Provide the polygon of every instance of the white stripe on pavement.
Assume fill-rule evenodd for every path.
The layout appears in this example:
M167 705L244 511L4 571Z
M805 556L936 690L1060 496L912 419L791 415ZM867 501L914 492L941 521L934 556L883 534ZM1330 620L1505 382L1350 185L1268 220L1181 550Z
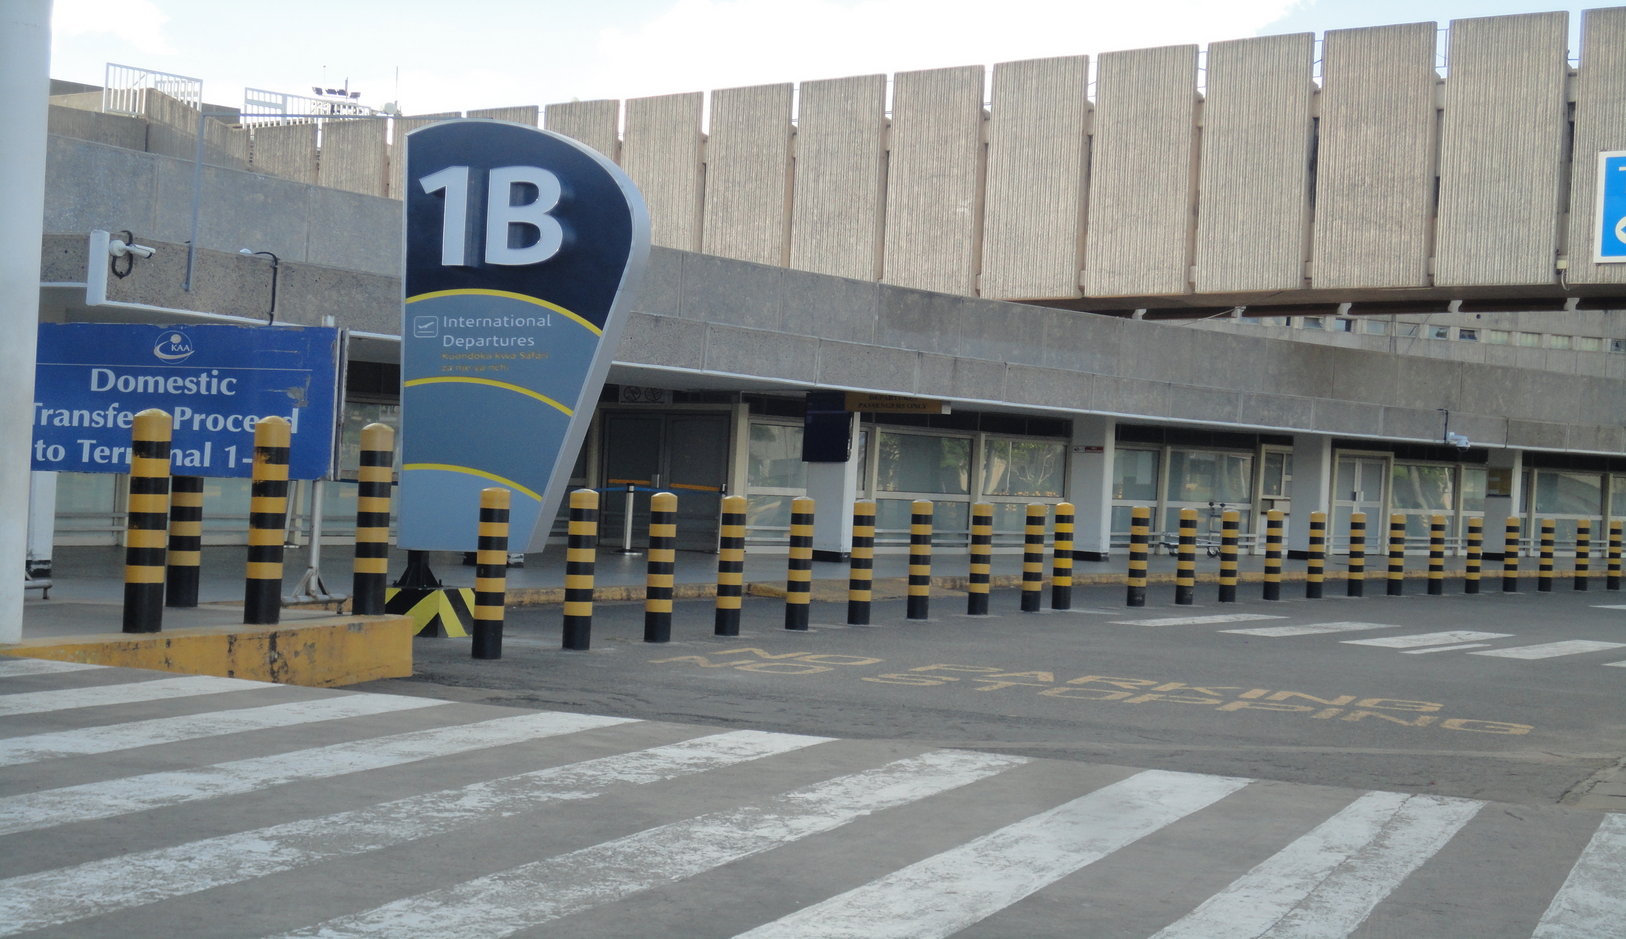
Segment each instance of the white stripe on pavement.
M1414 655L1435 653L1440 652L1461 651L1469 649L1486 648L1491 643L1463 643L1442 646L1438 646L1401 650L1400 654Z
M1618 667L1626 667L1626 661L1622 661L1618 662L1602 663L1607 666Z
M0 765L11 765L71 756L104 753L241 732L430 707L450 703L442 700L401 695L354 694L251 708L163 718L0 739Z
M1531 939L1626 939L1626 814L1608 814L1602 821L1537 926Z
M1129 844L1215 802L1248 784L1251 780L1163 771L1146 771L1006 827L740 935L737 939L936 939L952 935Z
M1443 847L1483 807L1480 801L1374 792L1363 796L1201 904L1193 912L1155 934L1154 939L1336 939L1350 934L1401 882Z
M1582 640L1569 640L1526 646L1510 647L1481 652L1469 653L1475 655L1490 656L1532 660L1588 653L1624 647L1626 643Z
M670 883L839 827L868 814L913 802L983 779L1026 762L1026 758L946 750L931 752L787 792L762 805L725 810L674 823L409 898L285 934L289 937L412 937L416 939L494 939Z
M0 656L0 677L8 677L56 673L105 668L99 665L9 656Z
M1593 608L1616 610L1626 610L1626 604L1618 604L1614 605L1593 605Z
M1293 626L1284 626L1221 630L1219 632L1268 637L1285 637L1382 629L1403 628L1396 625L1361 622L1330 622Z
M1287 618L1280 615L1250 614L1217 614L1202 616L1172 617L1137 620L1113 621L1119 625L1164 626L1197 625L1268 620Z
M190 770L169 771L29 793L0 799L0 835L120 815L171 805L255 791L287 783L342 775L633 721L629 719L549 712L543 712L336 744L299 751L222 763Z
M1465 630L1440 632L1358 640L1343 640L1343 644L1351 644L1400 649L1463 643L1489 639L1509 638L1512 634L1505 634Z
M533 811L551 802L592 799L617 786L649 784L809 747L831 738L739 730L387 802L364 808L31 874L0 881L0 936L28 931L299 868L328 859L355 855L442 835L480 823Z
M185 676L172 678L97 686L8 694L0 694L0 716L39 713L76 708L134 703L253 689L284 689L292 686L212 676Z

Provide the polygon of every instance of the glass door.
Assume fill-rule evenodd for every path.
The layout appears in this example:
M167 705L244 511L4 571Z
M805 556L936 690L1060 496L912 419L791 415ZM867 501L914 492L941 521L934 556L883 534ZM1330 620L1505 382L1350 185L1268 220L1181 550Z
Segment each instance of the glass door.
M1388 462L1385 458L1344 456L1338 460L1333 505L1332 530L1328 533L1329 545L1340 553L1348 553L1350 519L1355 512L1366 513L1366 550L1370 556L1387 535L1387 523L1384 515L1385 501L1384 483L1388 475Z

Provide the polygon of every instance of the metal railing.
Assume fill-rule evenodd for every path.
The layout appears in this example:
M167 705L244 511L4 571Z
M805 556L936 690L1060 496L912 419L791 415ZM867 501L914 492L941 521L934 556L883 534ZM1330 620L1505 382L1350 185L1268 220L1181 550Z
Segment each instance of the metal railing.
M148 90L155 90L178 100L195 109L201 110L203 80L160 71L112 63L106 63L102 107L104 112L138 116L144 112L143 94Z
M240 122L247 125L286 124L306 124L332 118L377 116L382 112L348 100L316 98L245 87Z

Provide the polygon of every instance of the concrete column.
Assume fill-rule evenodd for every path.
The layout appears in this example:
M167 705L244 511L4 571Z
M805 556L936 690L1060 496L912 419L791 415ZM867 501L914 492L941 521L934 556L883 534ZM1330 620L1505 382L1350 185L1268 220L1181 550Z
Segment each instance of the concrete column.
M1111 417L1096 415L1078 415L1073 418L1067 491L1069 500L1076 506L1074 554L1076 560L1105 561L1110 553L1112 490L1116 420Z
M1330 497L1335 469L1332 451L1332 439L1329 435L1309 434L1295 434L1294 438L1291 510L1288 522L1288 557L1302 559L1307 557L1310 517L1313 512L1331 513ZM1377 530L1369 518L1369 531Z
M816 561L841 561L850 555L852 543L852 506L857 497L858 487L857 430L858 414L849 414L849 460L844 463L806 463L807 495L816 502L813 542L813 556Z
M28 575L35 578L51 578L53 549L57 483L58 474L54 472L32 472L31 477L26 564Z
M6 90L0 101L0 182L6 194L0 201L0 328L8 339L0 348L0 643L18 643L22 634L23 586L27 550L31 439L44 199L49 86L51 0L12 0L0 5L0 86Z

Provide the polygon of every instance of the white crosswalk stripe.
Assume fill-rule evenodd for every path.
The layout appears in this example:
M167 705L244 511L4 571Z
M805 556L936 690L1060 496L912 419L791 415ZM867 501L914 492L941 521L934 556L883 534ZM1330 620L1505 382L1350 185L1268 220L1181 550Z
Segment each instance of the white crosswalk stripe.
M1626 939L1626 815L1610 814L1605 817L1537 926L1531 939Z
M0 694L0 715L17 715L41 713L77 708L137 703L192 696L256 689L286 689L290 686L211 676L185 676L91 687L4 694Z
M11 677L60 673L74 671L100 669L107 666L69 662L7 656L0 656L0 677Z
M1513 634L1505 634L1467 630L1457 630L1429 633L1356 640L1343 640L1343 644L1372 646L1385 648L1402 649L1464 643L1490 639L1508 638Z
M1530 660L1541 659L1588 653L1624 647L1626 643L1583 640L1569 640L1526 646L1510 647L1471 653L1473 655L1501 657Z
M1229 629L1218 631L1225 633L1266 637L1287 637L1373 630L1403 628L1395 625L1360 622L1329 622L1291 626L1282 626Z
M1223 614L1114 621L1114 625L1134 625L1154 627L1163 626L1202 625L1225 623L1269 620L1287 618L1280 615L1252 614L1239 613L1237 614Z

